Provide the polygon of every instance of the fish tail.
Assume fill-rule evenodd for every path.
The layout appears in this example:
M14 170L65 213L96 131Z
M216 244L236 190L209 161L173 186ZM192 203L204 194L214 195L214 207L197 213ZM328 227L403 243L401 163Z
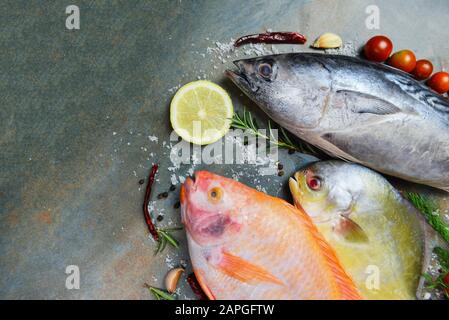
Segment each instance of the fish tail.
M338 293L337 299L346 300L359 300L363 299L353 281L343 268L335 252L321 234L308 215L302 210L296 210L303 220L305 225L309 230L311 235L318 245L325 258L327 265L334 277L335 281L334 285Z

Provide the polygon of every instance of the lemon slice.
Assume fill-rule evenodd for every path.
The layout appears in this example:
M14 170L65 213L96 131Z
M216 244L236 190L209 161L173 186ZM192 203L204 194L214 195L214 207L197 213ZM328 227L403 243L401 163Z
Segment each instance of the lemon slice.
M232 117L234 112L232 102L229 96L225 90L219 86L209 81L199 80L187 84L181 87L176 93L171 102L170 109L170 120L173 128L177 134L187 141L195 144L202 145L213 143L223 137L228 131L230 127Z

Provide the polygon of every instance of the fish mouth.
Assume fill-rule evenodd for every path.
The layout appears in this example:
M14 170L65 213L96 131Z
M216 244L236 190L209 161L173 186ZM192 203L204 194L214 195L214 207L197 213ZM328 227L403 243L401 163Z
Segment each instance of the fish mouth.
M181 211L181 218L188 235L198 244L205 244L205 241L209 241L217 242L225 232L228 226L232 224L231 218L226 214L212 211L203 210L192 198L192 194L202 187L203 179L207 179L208 177L204 172L198 171L191 176L187 177L181 187L180 195Z
M294 176L289 178L289 188L292 195L296 207L305 212L305 211L300 202L300 198L302 197L303 193L299 186L299 173L297 172L293 175Z
M196 188L195 183L195 177L194 175L190 177L187 177L183 184L182 183L180 193L181 215L181 220L184 225L188 226L190 222L188 216L187 212L188 208L188 201L189 193Z
M181 187L180 197L181 209L181 215L182 221L189 231L194 234L206 231L209 233L218 235L222 230L222 226L225 222L229 222L220 214L211 214L203 213L200 217L192 218L188 213L188 209L194 209L198 211L201 210L190 203L189 202L189 194L196 191L198 184L201 179L198 176L199 172L195 172L195 174L186 178L184 182Z
M225 72L225 76L230 79L233 83L244 91L255 93L259 90L259 87L258 87L253 83L249 80L245 72L244 64L241 60L233 61L234 65L239 69L237 71L231 70L226 70Z
M181 186L180 197L180 201L181 205L186 204L189 192L191 192L194 187L195 189L195 177L193 176L191 177L187 177L184 182Z

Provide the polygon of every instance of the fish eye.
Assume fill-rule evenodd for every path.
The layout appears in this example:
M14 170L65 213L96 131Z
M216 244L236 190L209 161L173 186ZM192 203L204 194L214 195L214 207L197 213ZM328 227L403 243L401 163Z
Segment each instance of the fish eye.
M320 190L321 188L321 180L319 177L315 176L308 176L306 180L307 185L311 190L316 191Z
M258 71L261 76L266 79L270 79L272 75L273 71L272 66L268 63L261 63L258 68Z
M208 193L208 198L209 202L214 203L214 204L220 202L223 193L221 188L217 187L213 187L215 188L211 188Z

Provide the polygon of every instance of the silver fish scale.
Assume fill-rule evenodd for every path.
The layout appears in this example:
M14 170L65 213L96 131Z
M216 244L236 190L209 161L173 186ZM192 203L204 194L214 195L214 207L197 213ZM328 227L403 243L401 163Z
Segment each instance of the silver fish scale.
M417 85L415 80L409 77L399 77L396 75L386 74L386 78L394 82L400 86L402 90L403 90L415 98L419 101L429 105L446 116L449 120L449 104L441 97L437 95L432 92L427 88L421 84Z

